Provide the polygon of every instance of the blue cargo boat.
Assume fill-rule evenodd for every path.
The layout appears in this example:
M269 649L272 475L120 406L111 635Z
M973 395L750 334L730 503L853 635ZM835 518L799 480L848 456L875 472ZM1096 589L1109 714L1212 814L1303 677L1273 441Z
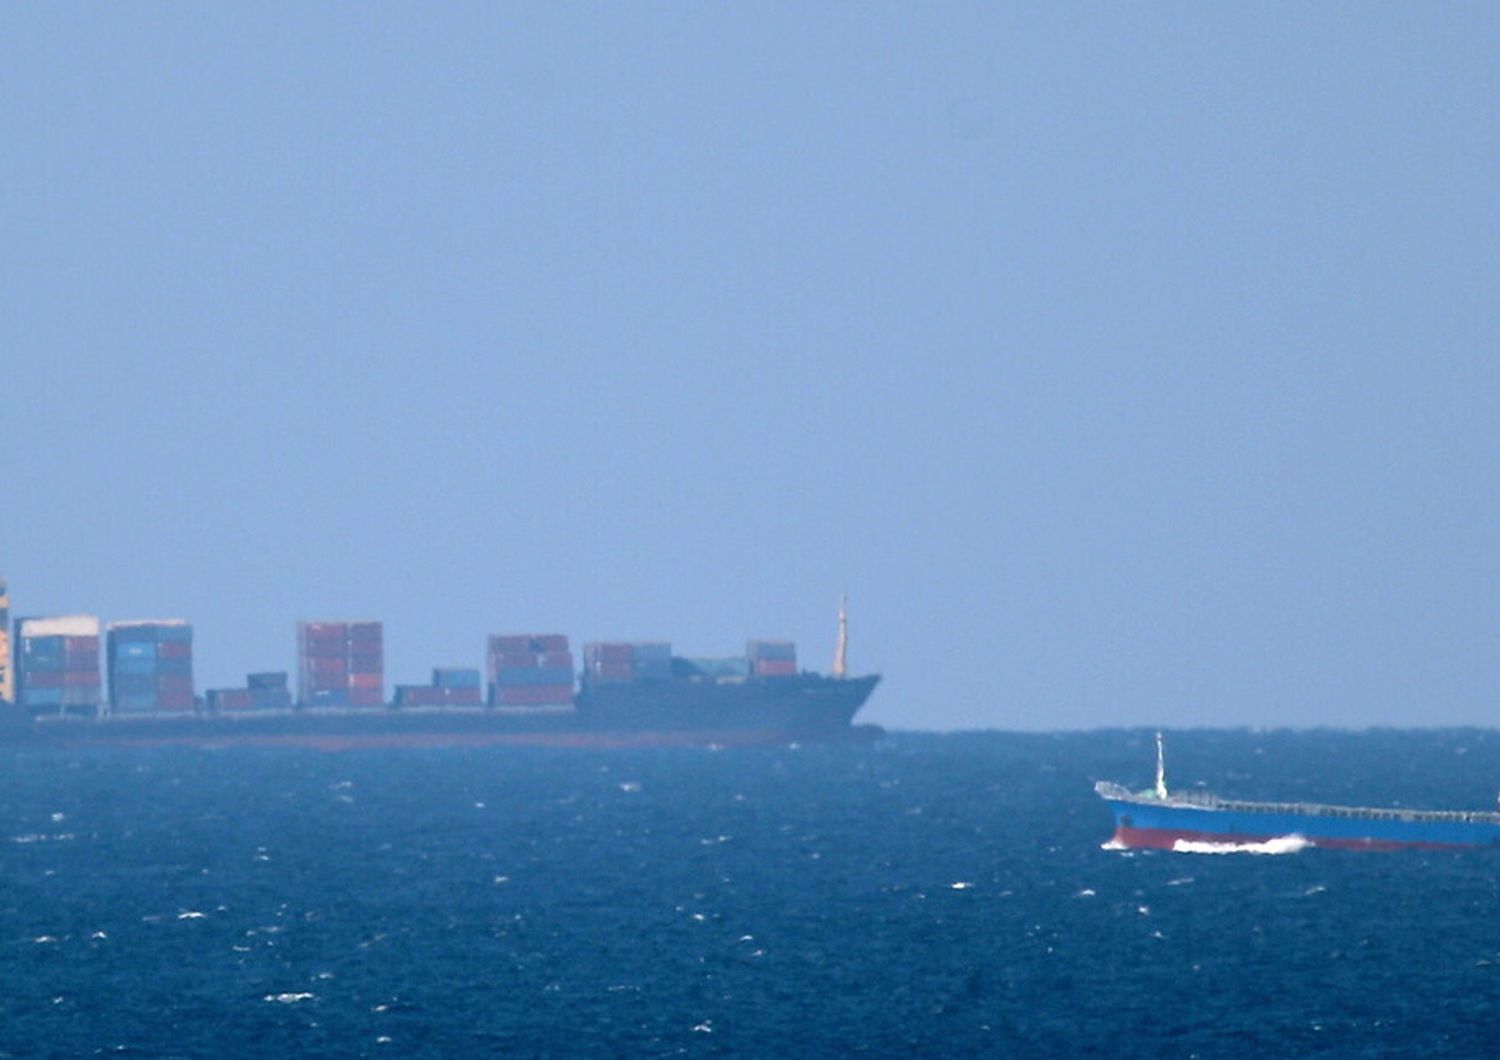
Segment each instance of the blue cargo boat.
M1155 788L1136 793L1109 781L1099 781L1094 788L1114 813L1117 828L1109 845L1118 848L1147 848L1185 851L1229 849L1261 844L1274 849L1295 849L1301 845L1351 850L1442 849L1500 845L1500 812L1439 811L1251 801L1227 799L1204 792L1169 793L1166 783L1161 733L1157 733L1157 772Z

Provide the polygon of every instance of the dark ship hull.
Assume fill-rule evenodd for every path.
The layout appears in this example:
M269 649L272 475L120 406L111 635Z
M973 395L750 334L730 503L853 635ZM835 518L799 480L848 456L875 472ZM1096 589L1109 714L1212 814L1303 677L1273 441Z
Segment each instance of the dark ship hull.
M30 719L13 712L0 727L0 740L9 745L73 747L301 747L328 750L391 747L439 747L501 745L575 747L771 746L798 743L872 740L882 735L879 727L851 723L879 681L877 676L842 679L805 674L799 676L723 682L682 679L585 687L571 707L533 708L447 707L316 708L235 713L183 713L77 718L55 716Z

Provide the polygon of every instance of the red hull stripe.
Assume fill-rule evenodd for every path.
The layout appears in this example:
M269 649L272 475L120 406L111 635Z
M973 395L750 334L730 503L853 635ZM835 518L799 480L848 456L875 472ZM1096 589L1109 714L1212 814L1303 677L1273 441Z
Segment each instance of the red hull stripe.
M1146 829L1121 826L1117 828L1112 841L1127 848L1172 850L1178 841L1224 844L1243 844L1262 843L1285 837L1268 835L1234 835L1188 830ZM1366 851L1389 851L1407 849L1441 850L1464 849L1467 845L1424 842L1410 842L1370 839L1325 838L1304 834L1310 845L1320 848Z

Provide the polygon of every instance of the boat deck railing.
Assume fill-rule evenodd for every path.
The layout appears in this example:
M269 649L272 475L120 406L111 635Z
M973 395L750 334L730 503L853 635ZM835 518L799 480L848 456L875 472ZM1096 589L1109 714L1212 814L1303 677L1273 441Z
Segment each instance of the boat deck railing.
M1500 825L1500 812L1437 811L1367 807L1352 807L1310 803L1287 803L1224 799L1208 792L1190 790L1172 792L1164 801L1151 791L1135 793L1116 784L1103 781L1096 783L1096 791L1103 797L1123 800L1146 805L1184 806L1211 810L1298 815L1313 817L1422 822L1480 823Z

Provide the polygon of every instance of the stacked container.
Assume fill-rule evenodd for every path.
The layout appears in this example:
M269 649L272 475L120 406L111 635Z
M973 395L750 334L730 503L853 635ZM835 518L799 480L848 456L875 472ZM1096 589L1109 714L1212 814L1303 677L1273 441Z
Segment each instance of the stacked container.
M494 706L563 706L572 704L574 691L573 657L566 636L561 634L490 635L488 643L487 664L489 683L489 703Z
M303 706L377 706L383 703L383 628L381 622L302 622L298 624L299 700Z
M594 642L584 646L585 677L591 684L620 683L667 680L673 677L671 647L668 642Z
M480 670L470 668L438 668L433 670L432 684L421 686L397 686L395 700L397 706L440 706L449 705L482 706L482 691Z
M100 706L102 685L99 666L100 622L94 616L67 616L63 617L22 619L17 624L18 653L16 661L17 703L31 713L95 713Z
M292 704L287 672L262 672L247 674L247 688L209 690L206 694L207 704L210 710L228 712L251 710L290 709Z
M759 677L793 676L797 675L796 649L793 641L752 640L747 642L746 653L752 675Z
M192 626L184 620L114 621L107 629L107 656L111 710L116 713L131 713L165 711L190 711L195 707L192 661Z

